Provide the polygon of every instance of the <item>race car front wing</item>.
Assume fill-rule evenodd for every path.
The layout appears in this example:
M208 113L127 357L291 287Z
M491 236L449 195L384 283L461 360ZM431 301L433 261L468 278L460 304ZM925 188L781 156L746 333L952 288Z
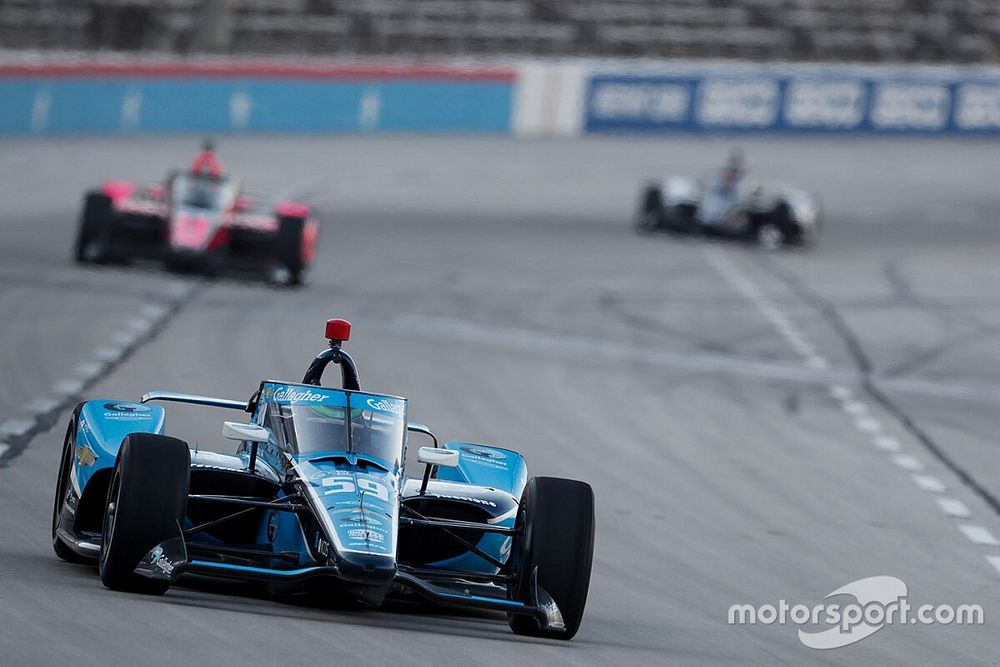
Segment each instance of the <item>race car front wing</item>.
M395 575L395 583L429 601L444 606L495 611L532 617L544 630L561 631L565 629L564 619L555 601L538 583L538 567L530 573L528 602L472 593L470 586L451 587L429 581L419 575L427 573L438 579L447 576L457 581L476 579L510 581L510 575L479 575L468 573L422 570L400 566ZM292 583L317 578L337 578L342 574L336 565L319 565L290 569L278 569L191 558L184 535L194 529L183 530L179 525L177 535L159 544L149 551L135 569L136 573L151 579L175 581L184 573L247 581ZM286 503L253 501L243 498L229 498L235 504L251 503L255 506L281 507L280 511L300 511L291 498L286 498ZM232 547L212 547L233 551ZM425 523L433 521L420 517ZM213 500L223 500L217 495ZM445 524L457 523L444 520ZM197 544L199 551L205 548Z

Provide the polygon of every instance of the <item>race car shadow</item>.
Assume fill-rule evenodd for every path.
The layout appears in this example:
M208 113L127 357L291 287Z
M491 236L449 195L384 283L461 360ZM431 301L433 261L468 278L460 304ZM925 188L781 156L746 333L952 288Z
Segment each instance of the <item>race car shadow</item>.
M387 600L379 609L342 599L319 600L306 598L274 596L251 584L187 577L169 590L159 603L212 611L242 613L273 620L312 621L379 630L396 630L423 635L433 634L443 637L490 640L515 645L528 643L558 647L562 650L587 650L595 648L663 651L681 637L655 624L644 623L638 620L609 617L594 621L571 641L520 636L510 632L503 614L473 610L452 609L410 600Z
M160 598L106 590L101 584L94 564L75 565L62 562L51 556L41 560L36 554L25 555L0 552L0 559L16 570L42 570L45 580L57 582L62 589L87 596L91 603L98 603L92 596L120 596L140 601L144 604L166 605L205 611L241 614L273 620L310 621L381 630L389 629L426 635L430 633L443 637L491 640L507 643L548 645L566 650L599 647L662 650L663 646L645 646L636 640L624 641L615 636L622 630L636 631L636 622L613 618L603 619L597 626L583 632L571 641L537 638L514 635L508 627L504 615L492 612L446 608L414 600L389 600L377 609L347 599L285 596L273 595L257 584L189 575L184 576ZM657 636L656 632L649 628L648 637Z
M795 242L782 243L779 247L765 247L754 239L708 231L689 231L661 228L639 232L638 236L643 239L656 238L662 242L695 247L703 247L707 245L717 245L724 247L744 249L749 252L757 252L763 255L804 254L810 254L816 250L817 242L813 241L807 243Z
M566 646L567 642L518 636L509 631L504 614L479 610L457 610L409 600L388 600L379 607L374 608L344 597L288 596L271 594L260 585L188 575L175 584L160 601L165 604L172 604L218 611L231 611L275 618L322 621L362 627L388 628L425 634L431 632L442 635L521 642L528 641Z
M293 285L278 283L260 271L231 269L222 271L209 271L178 267L167 267L159 262L143 260L117 260L86 265L87 270L111 273L136 274L186 280L208 284L228 284L252 287L261 287L278 290L300 289L304 284Z

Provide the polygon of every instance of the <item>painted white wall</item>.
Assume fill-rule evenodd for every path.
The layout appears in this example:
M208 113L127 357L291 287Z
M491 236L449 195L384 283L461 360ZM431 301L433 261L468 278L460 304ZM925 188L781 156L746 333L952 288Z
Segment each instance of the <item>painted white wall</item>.
M511 127L515 135L521 137L550 136L577 136L582 132L586 76L589 68L582 63L568 62L547 63L539 62L525 62L517 66L518 74L514 92Z

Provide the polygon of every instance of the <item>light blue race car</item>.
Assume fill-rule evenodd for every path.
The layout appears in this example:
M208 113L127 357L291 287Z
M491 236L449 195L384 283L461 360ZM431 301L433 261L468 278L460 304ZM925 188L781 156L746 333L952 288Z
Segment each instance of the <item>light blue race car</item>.
M450 441L441 446L429 428L408 420L406 398L361 391L355 362L341 346L350 336L350 322L330 319L325 333L331 345L313 360L301 383L263 381L248 402L166 392L148 392L141 401L91 400L76 406L66 432L54 501L51 538L57 556L71 562L96 562L104 584L110 589L160 595L184 574L263 582L274 594L342 595L376 606L389 597L416 597L443 605L505 612L514 633L564 639L574 637L583 617L591 573L595 528L593 490L585 482L547 477L528 478L525 460L516 452L486 445ZM250 422L223 422L223 436L239 444L233 455L191 449L185 441L165 435L165 413L159 401L173 401L251 413ZM408 433L421 433L434 444L418 451L423 474L411 479L405 470ZM321 387L322 374L330 362L341 366L342 389Z

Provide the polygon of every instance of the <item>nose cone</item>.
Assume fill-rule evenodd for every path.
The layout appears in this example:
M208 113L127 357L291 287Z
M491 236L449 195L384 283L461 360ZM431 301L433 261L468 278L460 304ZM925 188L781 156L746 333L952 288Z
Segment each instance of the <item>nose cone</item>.
M346 582L377 588L390 586L395 577L397 569L395 558L379 555L356 553L341 554L339 564L340 578Z
M374 465L358 462L351 454L336 452L298 462L299 475L309 483L311 490L327 515L326 528L336 554L334 559L339 571L338 580L357 597L376 604L386 595L397 574L396 547L399 508L397 489L398 482L394 475Z
M375 606L380 605L390 591L396 575L396 563L394 558L385 556L356 553L341 554L338 560L338 585L341 591L361 602Z
M177 214L172 222L170 233L171 246L178 249L193 250L199 249L207 243L209 234L212 226L207 216L188 214Z

